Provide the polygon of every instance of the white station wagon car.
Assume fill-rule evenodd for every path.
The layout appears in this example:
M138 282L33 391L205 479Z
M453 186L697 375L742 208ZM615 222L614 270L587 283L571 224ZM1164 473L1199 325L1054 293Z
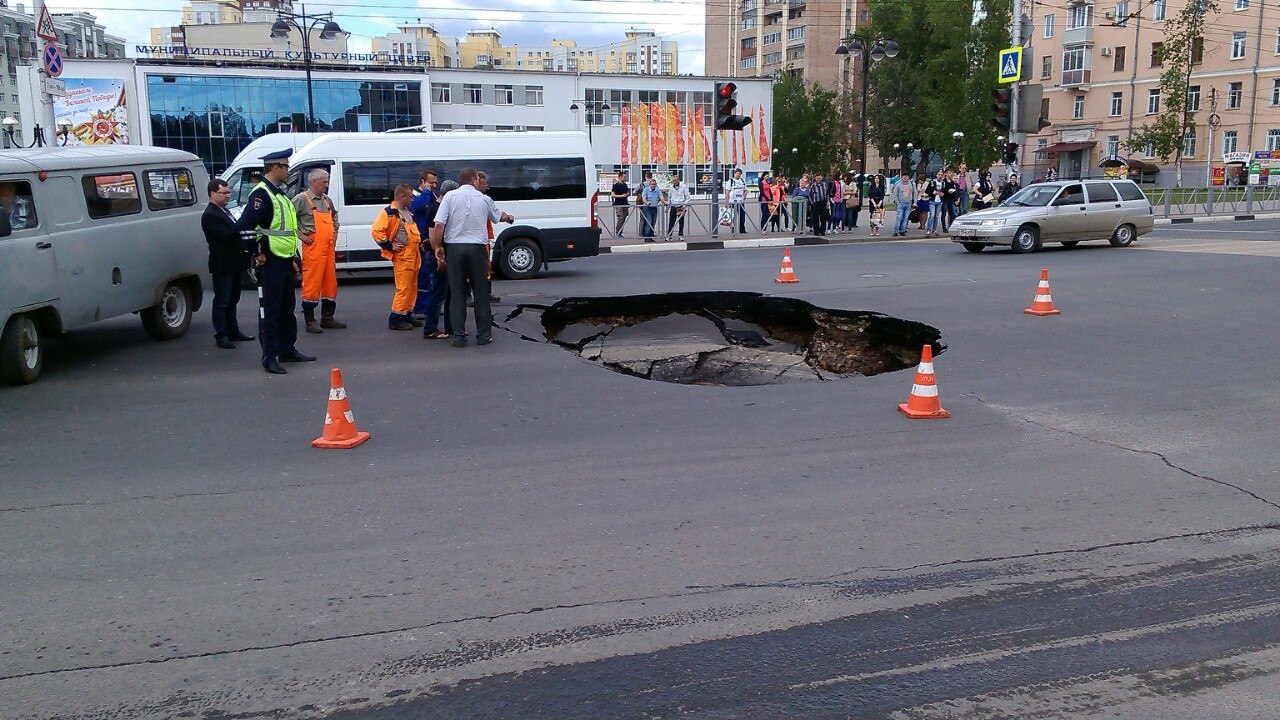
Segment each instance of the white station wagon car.
M949 232L953 242L961 243L968 252L980 252L988 245L1010 246L1016 254L1038 251L1045 242L1059 242L1070 248L1082 241L1107 239L1115 247L1127 247L1140 235L1150 232L1155 224L1152 206L1139 187L1131 180L1078 180L1039 183L1023 188L997 207L976 211L960 216L951 224Z

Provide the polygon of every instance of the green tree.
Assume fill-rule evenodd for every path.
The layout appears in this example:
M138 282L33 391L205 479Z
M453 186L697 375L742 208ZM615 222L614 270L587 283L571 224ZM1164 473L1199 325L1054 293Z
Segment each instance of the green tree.
M871 0L871 34L891 37L899 44L899 56L882 61L871 68L870 95L868 104L869 140L884 158L889 158L894 144L913 143L921 154L921 162L927 164L932 156L939 155L949 164L963 160L973 168L988 164L994 159L997 131L989 123L990 90L995 84L999 49L1007 46L1010 9L1006 3L985 3L985 10L975 13L972 4L952 0ZM953 132L965 133L957 154L953 154Z
M1162 70L1159 86L1160 100L1164 106L1159 116L1152 122L1145 124L1133 132L1125 145L1131 153L1150 146L1153 154L1166 162L1173 156L1177 186L1182 186L1182 151L1185 139L1194 121L1195 110L1189 105L1187 95L1191 72L1203 53L1204 30L1209 13L1218 14L1220 10L1216 0L1191 0L1179 13L1165 21L1165 38L1160 51Z
M773 164L773 171L791 177L796 177L805 172L828 172L842 164L841 152L836 141L839 133L838 123L843 122L837 111L836 94L819 86L806 84L802 78L785 73L773 86L774 125L772 134L775 148L779 150Z

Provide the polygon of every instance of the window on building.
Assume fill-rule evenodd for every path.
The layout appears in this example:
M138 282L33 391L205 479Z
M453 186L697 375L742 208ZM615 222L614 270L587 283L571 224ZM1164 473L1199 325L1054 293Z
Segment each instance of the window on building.
M859 22L865 22L869 20L869 10L865 9L859 11Z
M144 177L148 208L153 211L195 205L197 201L192 175L188 170L181 168L154 170L144 172Z
M1268 129L1265 140L1265 149L1269 151L1280 150L1280 129Z
M1076 95L1073 99L1072 119L1082 119L1084 114L1084 95Z
M1149 89L1148 93L1147 114L1158 114L1160 107L1160 89Z
M749 38L744 38L742 41L742 50L748 50L753 49L757 47L757 40L754 36Z
M763 44L768 45L781 42L782 38L782 32L772 32L764 35Z
M1223 133L1223 154L1225 154L1237 152L1238 142L1238 131L1234 130L1230 130Z
M1119 155L1120 145L1120 139L1119 135L1110 135L1107 140L1106 151L1107 156L1115 156Z
M1197 37L1192 39L1191 52L1191 64L1199 64L1203 63L1204 55L1204 37Z
M1117 46L1113 48L1113 71L1118 72L1125 70L1127 46Z
M544 102L544 90L543 86L526 86L525 91L525 104L528 106L543 106Z
M765 53L763 61L764 64L769 64L780 63L782 59L782 51L774 51L776 52Z
M1043 26L1044 24L1043 35L1044 38L1051 38L1054 36L1055 24L1055 16L1051 14L1044 15Z
M82 187L90 217L95 219L141 213L141 200L138 190L136 175L131 172L121 174L87 175L82 177Z
M463 84L464 96L464 100L465 104L482 104L482 86L478 84Z
M1188 158L1193 157L1196 153L1196 131L1192 128L1184 136L1182 153L1183 157Z
M1089 27L1092 25L1093 13L1093 4L1082 4L1071 7L1068 14L1068 28L1073 29Z
M1046 118L1050 117L1050 98L1046 97L1042 97L1041 104L1041 117Z
M742 58L740 62L740 69L749 69L757 67L757 56L749 56L751 57Z
M1123 0L1116 5L1114 13L1114 25L1123 27L1127 24L1129 9L1127 0Z
M1150 67L1158 67L1162 65L1163 42L1153 42L1151 45L1151 52Z
M1052 72L1052 56L1042 56L1041 79L1050 79Z
M808 26L801 26L787 29L787 41L801 40L805 38L806 28Z
M1280 54L1280 28L1277 28L1275 43L1275 47L1274 51L1276 54Z
M1229 83L1227 96L1226 109L1240 109L1242 102L1242 94L1243 82L1233 82Z
M742 29L754 29L757 25L757 19L753 16L754 17L744 18L742 22Z
M1274 106L1280 105L1280 77L1272 80L1271 105Z
M210 111L208 114L208 120L209 136L212 138L221 138L225 136L224 127L224 117L222 112L218 111Z
M1199 111L1200 107L1201 89L1199 85L1188 86L1187 91L1186 105L1188 111L1193 112Z
M1147 143L1142 149L1143 156L1147 158L1151 158L1155 157L1154 152L1154 145L1151 143Z
M1232 35L1231 51L1230 58L1234 60L1237 59L1243 59L1245 55L1246 45L1246 31L1234 31Z
M495 85L495 103L498 105L510 105L514 104L514 90L512 85Z
M1110 103L1109 114L1114 117L1122 115L1123 97L1123 92L1112 92L1110 98Z
M1152 0L1152 17L1154 21L1162 21L1165 19L1166 9L1166 0Z
M476 58L476 64L479 66L487 66L491 64L491 56L488 54L479 54Z
M1234 5L1234 10L1246 10L1249 6L1249 0L1235 0Z

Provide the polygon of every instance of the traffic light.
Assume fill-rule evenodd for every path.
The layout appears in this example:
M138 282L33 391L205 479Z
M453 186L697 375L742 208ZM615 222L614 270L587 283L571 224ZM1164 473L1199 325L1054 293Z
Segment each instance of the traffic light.
M1029 134L1036 134L1052 124L1042 116L1043 86L1038 84L1028 84L1023 87L1019 98L1018 119L1016 131Z
M717 130L742 130L751 123L751 117L736 114L738 104L736 99L737 85L732 82L716 82L715 87L715 103L714 126Z
M995 102L991 105L993 115L990 123L1000 130L1011 132L1013 128L1013 119L1010 114L1013 89L1009 87L998 87L992 90L992 96Z
M1016 163L1018 158L1018 143L1009 142L1004 145L1002 156L1002 162L1007 165L1012 165Z

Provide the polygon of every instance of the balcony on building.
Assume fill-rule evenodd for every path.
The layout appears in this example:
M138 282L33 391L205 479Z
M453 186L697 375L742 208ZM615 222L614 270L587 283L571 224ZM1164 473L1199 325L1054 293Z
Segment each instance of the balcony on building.
M788 0L788 7L793 8L802 7L806 5L806 0Z
M1086 89L1091 81L1091 69L1068 70L1063 70L1061 85L1064 87L1074 87L1078 89Z

